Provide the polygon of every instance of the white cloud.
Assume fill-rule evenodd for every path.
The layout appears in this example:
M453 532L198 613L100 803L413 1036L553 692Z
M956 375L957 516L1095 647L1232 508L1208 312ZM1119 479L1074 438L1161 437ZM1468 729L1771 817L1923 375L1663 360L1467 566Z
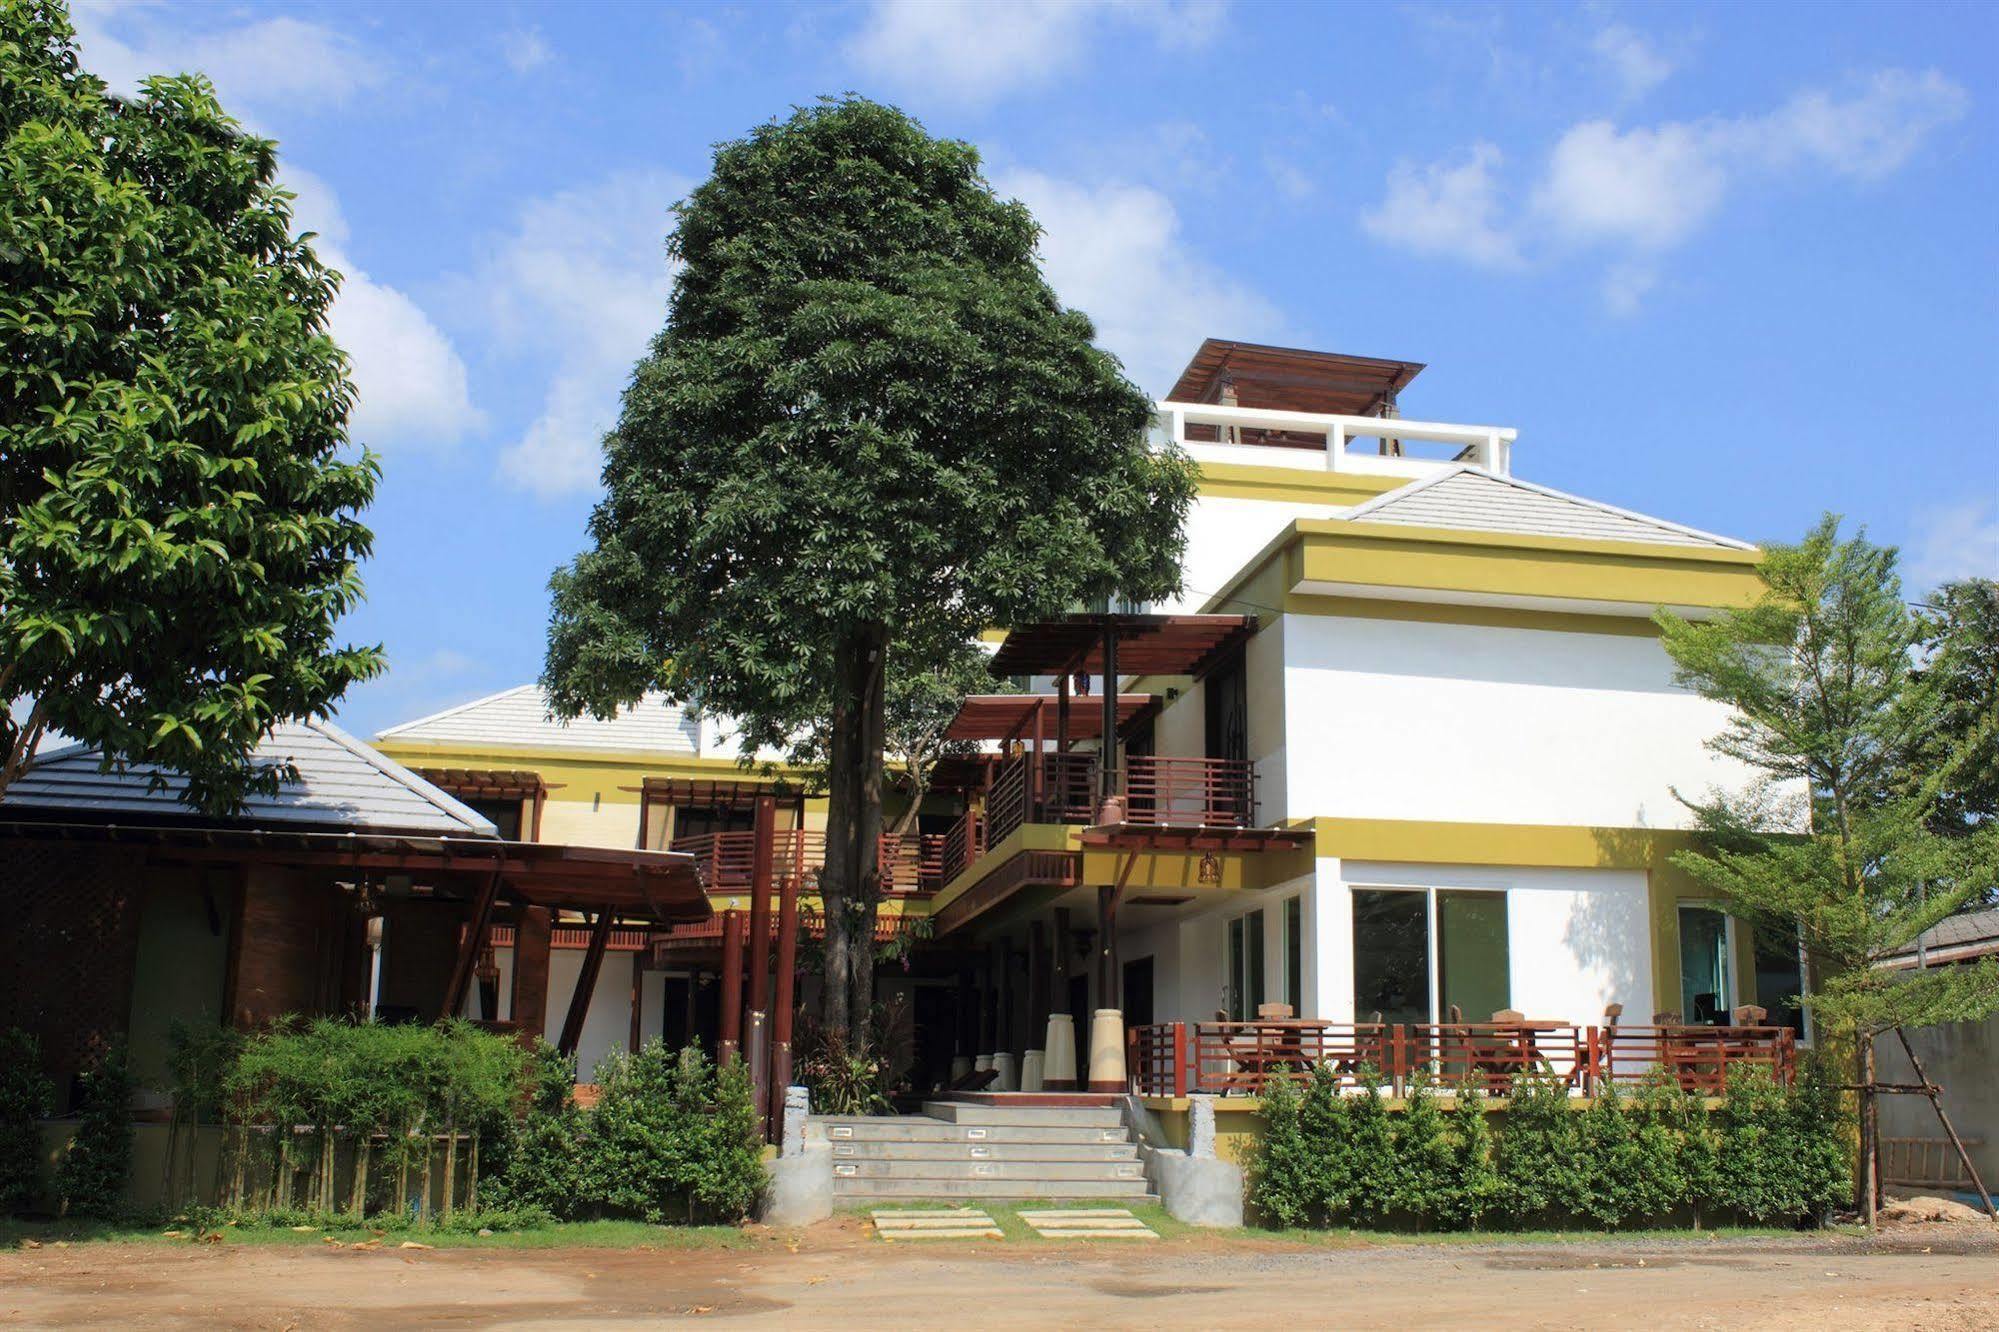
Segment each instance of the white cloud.
M1609 121L1595 120L1571 127L1554 146L1534 201L1538 211L1556 227L1583 241L1620 240L1643 249L1675 244L1708 219L1721 202L1727 181L1727 168L1715 150L1713 135L1700 127L1677 123L1620 131Z
M300 168L287 167L282 183L298 196L294 204L295 227L319 233L314 246L321 259L344 276L328 321L331 334L348 355L358 398L348 426L354 441L376 447L433 446L454 442L483 420L471 401L466 367L448 338L413 300L397 289L372 278L348 255L349 230L335 194L321 178Z
M1919 516L1917 537L1905 551L1905 579L1911 592L1924 593L1945 582L1968 577L1999 579L1999 510L1988 500L1971 500L1958 505L1936 507Z
M1592 48L1601 59L1627 99L1639 98L1667 79L1675 69L1674 62L1656 50L1641 34L1621 25L1612 24L1598 31L1592 41Z
M1610 268L1602 290L1612 312L1631 314L1659 277L1656 255L1688 241L1721 212L1731 191L1747 181L1770 182L1814 172L1862 180L1876 180L1902 167L1935 131L1967 114L1969 94L1937 71L1885 70L1844 94L1807 89L1764 115L1671 122L1621 129L1607 118L1572 125L1553 144L1525 206L1505 212L1498 149L1475 144L1468 160L1398 165L1389 173L1383 201L1361 219L1364 229L1385 242L1490 267L1523 255L1543 260L1589 250L1608 252Z
M1400 162L1390 173L1383 202L1362 217L1363 228L1379 239L1422 253L1446 255L1482 266L1505 267L1520 262L1518 245L1502 224L1498 172L1503 160L1498 147L1480 141L1462 161L1433 163L1426 166Z
M502 56L509 68L517 74L526 74L547 63L552 57L552 51L538 25L522 29L513 29L501 35L500 42Z
M496 333L509 345L552 367L537 417L499 459L502 477L519 488L550 497L593 489L599 481L602 436L612 426L631 368L663 325L673 276L663 251L672 206L690 188L687 180L655 172L623 172L592 186L532 202L483 267L477 284Z
M1084 61L1105 28L1118 25L1148 30L1161 47L1186 50L1205 44L1218 29L1224 6L1219 0L1018 0L1004 5L985 0L874 0L860 29L846 42L846 53L867 72L906 88L960 104L981 105L1011 93L1049 86L1074 72Z
M383 63L347 35L323 25L289 17L275 17L198 30L162 20L165 10L152 5L111 3L107 0L78 0L72 11L85 67L121 94L135 92L141 79L154 75L200 72L210 77L226 108L241 114L236 102L293 108L338 105L359 91L382 82L387 73ZM188 11L174 11L177 19Z
M1267 338L1283 332L1283 316L1269 301L1199 257L1183 240L1173 200L1151 187L1117 182L1074 182L1027 169L999 173L995 188L1026 203L1044 229L1041 250L1045 275L1064 303L1088 314L1096 324L1100 343L1121 358L1134 379L1149 392L1163 392L1203 336Z

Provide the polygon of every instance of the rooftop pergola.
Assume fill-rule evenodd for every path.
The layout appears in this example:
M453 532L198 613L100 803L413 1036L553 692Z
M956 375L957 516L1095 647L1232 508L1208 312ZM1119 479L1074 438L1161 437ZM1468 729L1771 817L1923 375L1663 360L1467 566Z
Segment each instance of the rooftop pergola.
M1106 652L1112 654L1112 666L1120 676L1201 676L1241 645L1256 629L1255 617L1241 615L1187 614L1083 613L1012 628L992 658L991 671L999 676L1106 674Z
M1206 404L1223 403L1225 388L1233 391L1233 406L1351 416L1374 416L1393 406L1399 393L1425 368L1422 363L1295 349L1212 338L1205 340L1166 398L1170 401Z
M1038 721L1045 732L1053 735L1061 710L1070 704L1061 694L969 695L943 735L949 741L1014 741L1034 733ZM1137 721L1157 713L1160 701L1152 694L1124 693L1118 697L1117 727L1121 734ZM1103 735L1103 717L1101 709L1086 708L1073 711L1066 724L1068 740L1096 740Z

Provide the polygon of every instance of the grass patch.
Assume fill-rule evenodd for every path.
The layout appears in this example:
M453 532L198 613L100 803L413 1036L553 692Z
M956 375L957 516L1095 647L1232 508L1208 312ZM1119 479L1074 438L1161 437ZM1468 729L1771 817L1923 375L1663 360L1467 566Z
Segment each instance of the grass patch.
M754 1248L766 1238L734 1226L656 1226L628 1220L595 1220L552 1224L483 1235L473 1232L423 1228L389 1229L338 1225L300 1230L284 1226L222 1224L206 1233L222 1236L214 1243L323 1248L329 1238L346 1245L378 1240L385 1251L410 1241L437 1249L546 1249L575 1247L641 1250L738 1249ZM34 1244L193 1244L203 1242L192 1225L182 1222L0 1220L0 1249L19 1249Z
M1670 1227L1604 1231L1577 1229L1556 1230L1419 1232L1400 1230L1325 1229L1248 1229L1234 1233L1307 1244L1407 1246L1520 1245L1562 1245L1588 1242L1618 1244L1700 1243L1733 1240L1805 1239L1835 1235L1866 1235L1864 1227L1838 1225L1804 1231L1788 1227L1722 1227L1706 1228Z

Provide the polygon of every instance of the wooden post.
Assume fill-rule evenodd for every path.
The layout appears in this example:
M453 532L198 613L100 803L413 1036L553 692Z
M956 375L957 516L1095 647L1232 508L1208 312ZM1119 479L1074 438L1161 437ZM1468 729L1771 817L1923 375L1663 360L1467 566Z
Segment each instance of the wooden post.
M767 1012L769 977L770 917L773 882L775 828L775 797L761 794L755 801L751 894L748 941L748 996L745 1003L745 1013Z
M1004 939L994 939L991 945L991 962L995 1003L995 1032L993 1054L1011 1053L1014 1021L1008 950Z
M630 1023L628 1037L628 1052L636 1054L641 1047L644 989L644 967L645 953L642 949L633 953L632 962Z
M1106 623L1102 642L1102 738L1100 742L1100 798L1105 802L1117 793L1117 730L1119 695L1119 676L1117 656L1118 636L1114 623Z
M516 922L510 1012L523 1040L531 1043L545 1034L552 920L548 908L529 906L520 911Z
M785 1094L791 1080L795 974L799 921L798 900L800 867L795 865L782 884L778 909L775 992L771 1054L771 1071L768 1113L771 1124L781 1126Z
M718 1063L725 1065L737 1055L740 1045L742 1010L743 917L739 910L730 909L723 912L721 977L718 1010L719 1014Z
M1043 753L1045 741L1045 702L1037 700L1032 709L1032 739L1031 800L1029 822L1046 822L1045 813L1048 795L1046 779L1046 765Z
M1191 1053L1185 1022L1176 1021L1173 1025L1174 1094L1177 1098L1189 1096L1192 1085Z
M591 934L558 1044L558 1050L567 1057L576 1053L610 936L613 913L608 906L599 909L594 920Z
M1872 1036L1862 1034L1860 1041L1860 1092L1859 1139L1860 1162L1858 1185L1858 1207L1864 1223L1870 1231L1876 1229L1879 1194L1878 1179L1879 1162L1878 1145L1877 1106L1874 1089L1876 1077Z
M1063 754L1068 753L1070 742L1071 675L1065 669L1058 678L1057 698L1056 743L1057 752Z
M471 913L447 985L439 1017L449 1018L457 1015L464 1003L480 951L484 942L500 883L500 871L495 867L474 897Z

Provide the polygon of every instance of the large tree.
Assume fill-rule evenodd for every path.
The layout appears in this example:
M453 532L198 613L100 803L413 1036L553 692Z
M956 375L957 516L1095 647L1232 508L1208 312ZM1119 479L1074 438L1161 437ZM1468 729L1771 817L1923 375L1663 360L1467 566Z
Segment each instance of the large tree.
M1938 829L1939 796L1991 740L1991 722L1944 705L1949 699L1917 670L1920 625L1903 603L1894 550L1840 535L1837 519L1827 517L1800 544L1769 547L1759 568L1767 589L1754 606L1700 622L1659 611L1663 640L1683 682L1734 710L1712 747L1749 765L1765 779L1751 790L1721 793L1694 805L1713 846L1674 859L1741 918L1797 936L1815 967L1804 1001L1824 1035L1854 1052L1863 1089L1872 1085L1874 1037L1901 1028L1975 1019L1999 1010L1999 969L1988 963L1908 972L1881 968L1883 959L1909 952L1922 932L1987 891L1999 876L1999 824ZM1862 1205L1871 1212L1872 1131L1861 1171ZM1862 1090L1863 1122L1873 1128L1872 1093Z
M747 743L782 747L821 717L828 735L825 1022L843 1030L870 999L867 955L876 898L888 653L893 640L914 677L945 663L979 632L1115 595L1152 600L1177 588L1182 523L1195 480L1185 456L1146 448L1150 403L1094 341L1090 320L1060 304L1036 265L1037 226L1023 205L995 197L969 144L933 138L900 111L853 97L802 109L717 149L712 176L679 207L667 250L682 264L663 330L636 369L606 447L606 495L591 519L592 548L556 576L545 682L558 711L605 714L653 687L736 719Z
M1970 832L1999 819L1999 582L1983 578L1968 578L1939 586L1917 610L1918 658L1910 704L1919 711L1911 730L1905 768L1911 775L1938 775L1936 808L1931 824L1939 831Z
M338 279L292 231L288 196L277 188L275 145L241 132L200 78L154 78L129 102L80 69L68 15L56 0L13 0L0 6L0 792L16 777L51 729L95 745L110 759L155 763L187 773L190 802L225 811L276 774L252 768L250 751L274 721L324 713L350 684L380 671L379 653L335 643L335 622L361 595L357 567L371 540L354 516L373 496L375 460L342 456L352 391L343 357L324 331Z

